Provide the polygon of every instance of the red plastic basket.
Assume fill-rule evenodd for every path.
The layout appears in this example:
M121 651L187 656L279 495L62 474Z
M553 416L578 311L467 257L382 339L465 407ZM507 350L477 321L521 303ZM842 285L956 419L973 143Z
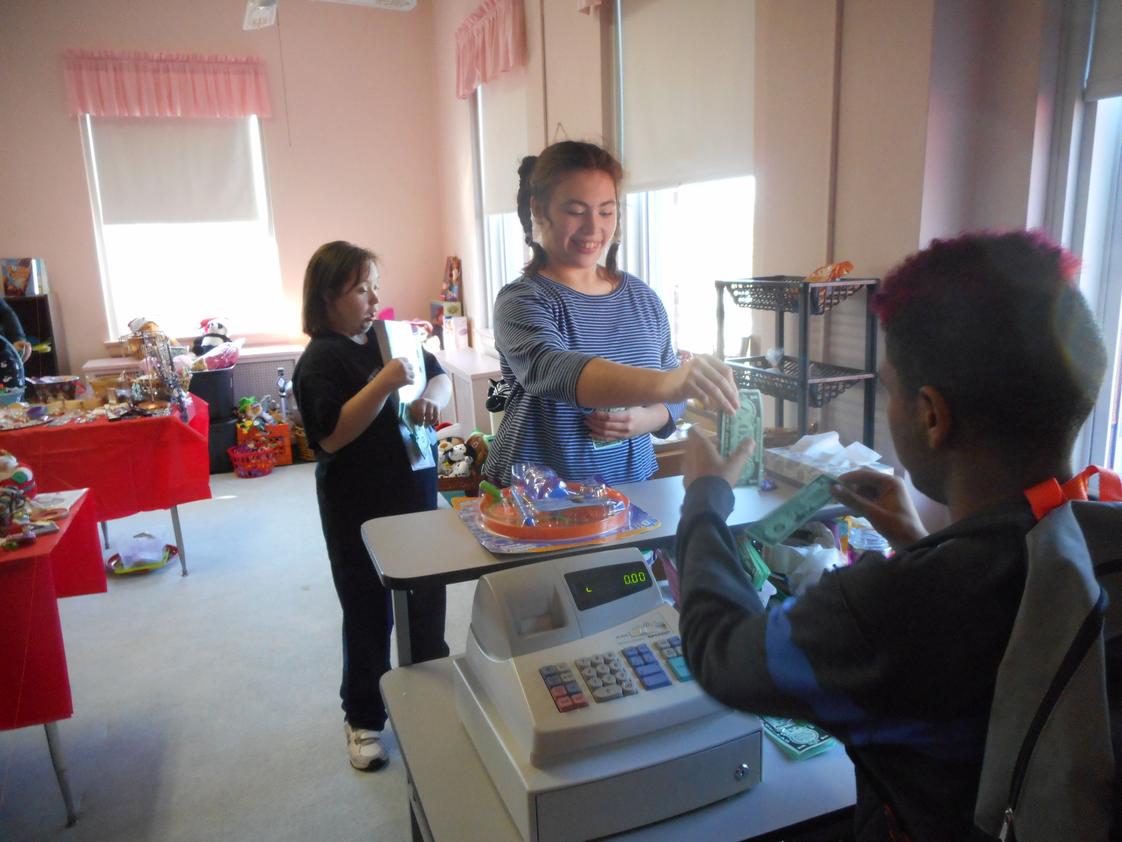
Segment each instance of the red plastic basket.
M241 478L254 478L270 474L276 463L274 452L269 448L256 448L245 445L238 445L227 449L227 453L234 467L235 474Z

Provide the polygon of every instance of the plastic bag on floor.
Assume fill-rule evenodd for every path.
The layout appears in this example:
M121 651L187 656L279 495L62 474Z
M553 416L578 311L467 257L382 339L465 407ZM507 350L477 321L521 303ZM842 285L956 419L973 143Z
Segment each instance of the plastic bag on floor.
M149 571L166 566L178 553L177 547L150 533L140 532L128 538L118 552L107 559L106 565L111 572L118 574L125 574Z

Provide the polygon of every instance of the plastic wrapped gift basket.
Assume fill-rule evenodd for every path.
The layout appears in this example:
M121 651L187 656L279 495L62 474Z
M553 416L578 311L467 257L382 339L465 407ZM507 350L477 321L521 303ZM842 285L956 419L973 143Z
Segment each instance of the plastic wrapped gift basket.
M562 481L552 469L527 463L516 463L512 468L512 484L507 488L499 490L492 486L490 492L480 495L479 511L485 528L499 535L526 541L560 541L596 537L628 526L630 502L626 496L595 479L579 483Z

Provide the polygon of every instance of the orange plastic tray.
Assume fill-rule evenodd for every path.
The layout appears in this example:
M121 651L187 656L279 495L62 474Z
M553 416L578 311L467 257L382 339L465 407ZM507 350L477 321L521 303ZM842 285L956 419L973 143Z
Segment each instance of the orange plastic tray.
M623 528L628 524L630 503L627 497L612 489L607 489L609 499L624 503L624 509L605 518L594 508L569 510L552 522L539 523L532 526L524 525L524 516L510 497L511 491L503 488L502 498L498 500L490 496L482 495L479 507L483 525L489 530L497 534L516 539L534 541L567 540L592 537Z

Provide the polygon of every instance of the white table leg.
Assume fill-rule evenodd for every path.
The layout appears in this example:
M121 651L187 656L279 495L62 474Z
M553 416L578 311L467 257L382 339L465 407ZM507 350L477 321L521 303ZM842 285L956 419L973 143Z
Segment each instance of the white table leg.
M175 539L181 566L182 576L188 575L186 560L185 550L178 513L178 507L174 504L170 509Z
M77 817L67 777L65 759L58 733L57 722L49 722L44 725L50 756L65 806L67 819L66 826L71 827L76 823Z
M109 549L108 526L107 521L101 521L100 525L103 538L103 544L105 549Z

